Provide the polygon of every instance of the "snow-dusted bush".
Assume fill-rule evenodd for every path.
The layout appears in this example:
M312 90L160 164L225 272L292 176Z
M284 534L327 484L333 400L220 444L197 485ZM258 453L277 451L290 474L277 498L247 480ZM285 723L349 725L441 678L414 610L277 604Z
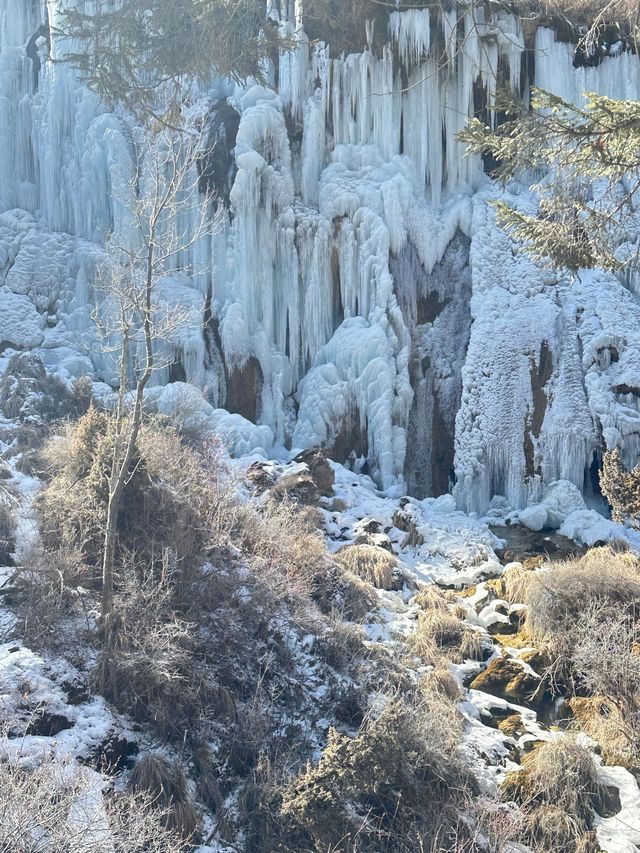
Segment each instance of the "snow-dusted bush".
M68 384L58 376L47 371L41 359L32 353L26 352L12 356L0 384L0 408L6 417L28 423L33 426L47 424L62 418L77 417L87 411L91 400L91 383L85 379L77 379L73 385Z
M389 851L429 850L436 839L443 849L454 849L446 844L456 837L459 814L475 790L475 780L458 751L461 726L453 704L436 695L415 703L407 699L392 699L378 714L369 716L353 739L333 731L317 764L310 765L282 790L281 812L289 849L365 851L383 849Z
M613 519L622 524L628 521L635 527L640 526L640 465L630 470L626 470L620 458L620 453L617 448L605 454L600 479L602 491L611 506Z
M0 853L150 853L180 853L188 848L179 837L165 826L165 813L147 796L111 792L94 772L69 764L63 765L49 758L35 767L17 762L0 761Z

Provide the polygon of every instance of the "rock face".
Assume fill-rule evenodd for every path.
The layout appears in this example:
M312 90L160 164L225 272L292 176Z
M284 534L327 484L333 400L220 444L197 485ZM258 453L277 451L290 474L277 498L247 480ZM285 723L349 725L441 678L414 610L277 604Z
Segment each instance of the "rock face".
M467 157L456 135L471 115L491 101L492 79L509 80L516 94L534 84L579 104L584 90L634 98L640 90L640 62L633 52L615 48L595 66L574 68L574 49L545 28L530 36L535 52L535 81L523 78L525 40L519 19L491 3L481 34L469 14L454 24L447 9L395 11L376 6L372 46L365 49L365 22L357 21L361 35L340 33L340 48L307 37L287 4L279 2L281 24L298 39L297 48L281 56L275 87L215 87L189 108L189 120L206 134L210 147L194 180L214 192L219 226L206 247L199 240L179 257L180 272L163 282L162 297L171 310L189 308L189 318L168 344L156 383L185 382L202 391L216 412L221 406L257 424L256 446L264 447L264 430L295 453L319 445L395 494L437 495L453 489L460 508L483 512L497 494L518 509L539 501L547 484L564 479L581 491L592 489L592 465L604 448L619 446L626 467L636 464L640 447L637 383L640 366L640 308L633 288L602 272L588 271L575 283L535 266L496 225L492 202L500 198L526 212L535 204L528 187L514 183L504 190L485 180L481 158ZM134 143L139 134L99 103L65 59L66 44L57 33L59 8L26 0L0 0L3 155L0 167L0 312L5 320L0 345L44 352L47 367L68 377L84 375L115 384L114 361L96 344L94 279L107 235L133 240L125 206L115 202L111 191L127 192L141 165ZM344 59L344 38L354 39Z

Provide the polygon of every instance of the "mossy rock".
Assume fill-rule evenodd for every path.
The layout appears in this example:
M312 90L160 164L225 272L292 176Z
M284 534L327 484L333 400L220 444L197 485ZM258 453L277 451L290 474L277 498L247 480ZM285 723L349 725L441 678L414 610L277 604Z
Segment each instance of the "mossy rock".
M521 630L514 634L500 633L494 633L492 637L494 641L502 645L517 649L530 648L532 644L531 638L525 630Z
M517 713L514 713L502 720L498 725L498 729L504 734L509 737L517 739L527 732L521 715Z
M543 704L546 698L545 691L541 679L531 674L518 661L503 657L492 660L486 669L477 676L470 685L470 688L497 696L515 704L536 708Z
M500 576L496 578L492 578L486 581L485 585L493 594L494 598L504 599L506 593L506 589L504 581Z
M523 652L520 656L520 659L526 663L539 674L541 674L552 666L553 660L548 650L543 648Z

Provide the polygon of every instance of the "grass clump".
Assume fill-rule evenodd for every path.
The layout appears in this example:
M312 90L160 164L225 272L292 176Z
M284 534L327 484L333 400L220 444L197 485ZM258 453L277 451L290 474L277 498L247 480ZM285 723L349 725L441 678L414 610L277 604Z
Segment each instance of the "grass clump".
M466 660L483 660L483 642L480 634L467 626L456 616L448 610L430 609L419 614L415 630L409 641L410 650L425 663L436 665L442 658L455 663L460 663Z
M355 575L379 589L390 590L394 584L394 573L398 565L396 558L386 550L377 546L366 544L346 545L336 553L335 560L347 571Z
M200 819L190 796L186 778L180 766L158 753L147 753L134 766L129 781L129 785L132 791L147 798L162 813L164 825L182 839L194 841Z
M590 849L591 835L596 809L601 808L604 792L598 778L598 770L591 752L569 736L542 743L524 756L521 770L508 775L503 786L504 797L526 807L527 815L524 840L536 849L552 850L556 853L576 853Z

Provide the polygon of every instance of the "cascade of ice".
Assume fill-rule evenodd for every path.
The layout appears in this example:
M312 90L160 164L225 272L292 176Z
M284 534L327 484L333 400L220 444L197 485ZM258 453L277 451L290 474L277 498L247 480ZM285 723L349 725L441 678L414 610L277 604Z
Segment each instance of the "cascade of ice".
M297 45L279 59L277 88L216 82L211 91L193 92L184 115L205 127L223 106L236 120L222 169L225 203L208 203L195 189L199 177L194 170L186 182L184 211L164 223L167 233L195 234L202 218L217 219L212 232L171 258L158 293L158 313L181 316L159 348L159 385L180 377L203 389L214 406L228 405L263 425L245 433L264 443L267 433L294 449L322 442L341 455L362 454L379 486L397 491L446 489L455 444L456 496L464 508L483 511L496 493L519 505L537 496L545 483L562 476L581 487L593 453L603 444L622 447L628 463L640 452L639 338L637 300L614 278L595 274L572 289L532 265L497 228L487 203L495 197L478 158L466 158L455 136L473 113L490 114L497 78L508 80L516 93L527 87L520 77L524 45L519 18L479 4L452 3L446 11L390 10L386 34L367 26L367 48L343 57L332 56L330 45L307 38L302 0L267 1L266 12ZM106 240L133 247L136 237L129 201L133 176L145 182L141 131L127 115L107 111L63 60L71 45L44 29L43 7L28 0L0 0L0 309L10 315L15 346L36 346L51 367L115 382L114 365L96 344L91 317L95 268ZM541 29L537 34L536 83L575 101L590 88L620 97L639 97L640 63L630 52L591 68L573 69L571 48ZM513 186L512 202L528 210L533 202L525 188ZM59 0L47 0L48 18L55 26ZM426 468L419 478L405 466Z

